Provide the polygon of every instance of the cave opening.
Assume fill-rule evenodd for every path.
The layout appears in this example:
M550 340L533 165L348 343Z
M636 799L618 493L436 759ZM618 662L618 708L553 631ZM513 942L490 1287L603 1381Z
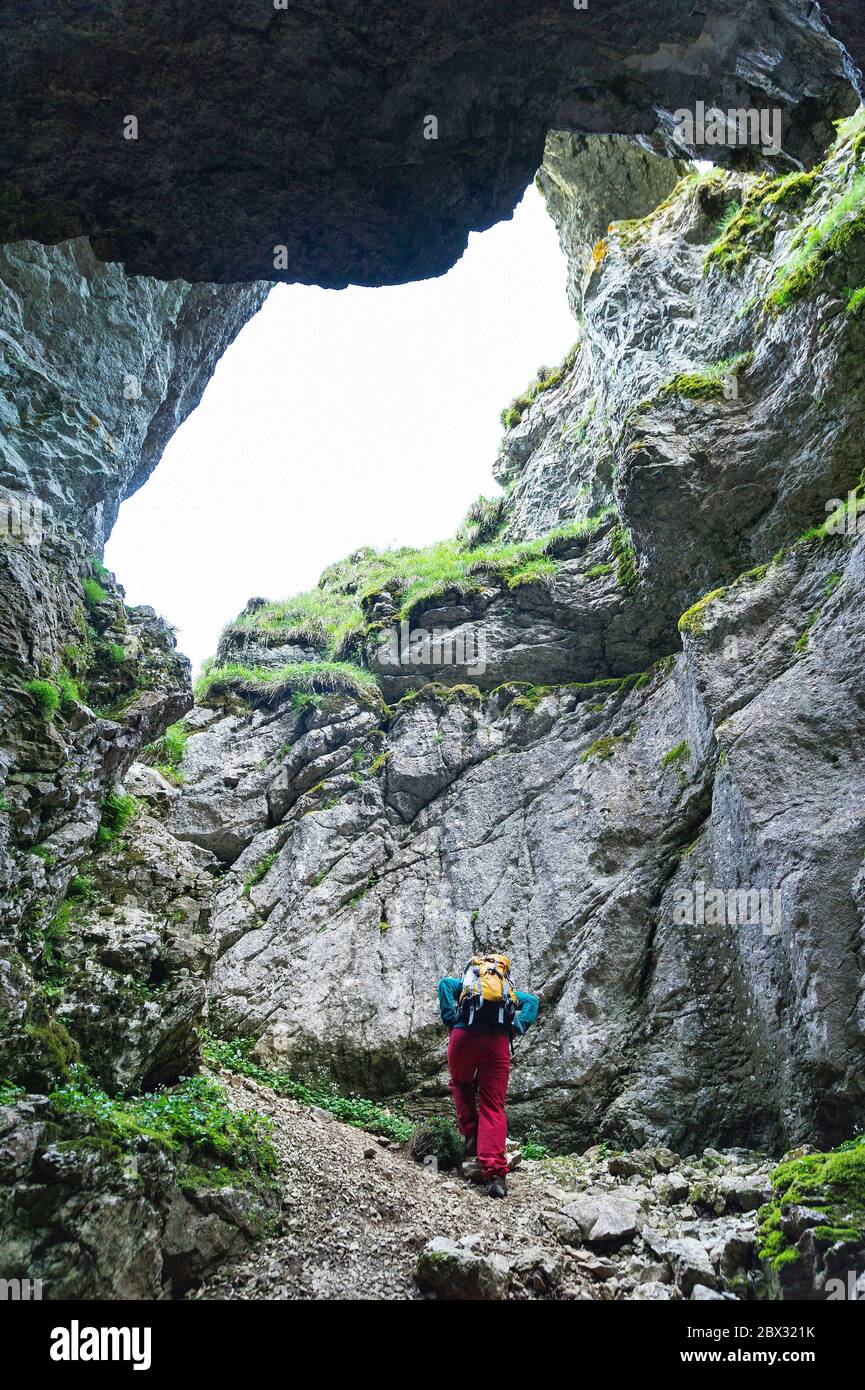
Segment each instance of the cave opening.
M476 496L500 492L490 470L502 436L501 410L535 376L539 364L559 362L579 334L565 295L567 265L539 191L530 185L511 219L471 237L463 258L443 277L392 287L327 290L277 284L222 357L200 403L169 442L159 467L142 488L123 504L104 555L134 603L151 604L178 628L178 647L191 658L194 670L215 651L221 629L254 594L278 599L313 587L326 566L363 547L424 546L453 534Z

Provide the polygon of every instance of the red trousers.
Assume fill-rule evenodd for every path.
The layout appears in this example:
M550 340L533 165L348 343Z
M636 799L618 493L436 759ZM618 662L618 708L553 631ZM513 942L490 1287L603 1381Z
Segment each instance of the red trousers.
M450 1086L456 1110L459 1132L465 1136L477 1135L477 1153L480 1167L484 1177L507 1176L505 1149L507 1125L504 1105L509 1077L510 1061L508 1036L503 1032L479 1032L466 1028L452 1028L448 1045L448 1060L450 1075Z

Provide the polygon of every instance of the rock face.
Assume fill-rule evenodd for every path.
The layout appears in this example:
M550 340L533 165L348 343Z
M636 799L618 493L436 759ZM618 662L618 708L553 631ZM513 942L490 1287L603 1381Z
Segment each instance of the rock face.
M210 961L209 902L215 859L172 836L162 824L173 790L148 768L125 781L137 756L191 707L190 670L167 623L147 607L131 608L98 558L121 501L146 479L174 429L198 401L215 361L266 293L264 286L220 287L128 279L118 266L99 263L84 239L50 248L27 242L5 247L0 256L0 642L0 1079L11 1104L0 1107L4 1197L0 1213L2 1274L45 1278L49 1297L156 1297L185 1286L213 1259L244 1244L254 1225L249 1193L199 1183L188 1197L179 1190L177 1162L144 1146L138 1176L126 1170L117 1146L50 1103L43 1094L71 1079L73 1063L86 1066L89 1086L126 1094L196 1070Z
M315 7L234 0L183 9L172 4L123 5L109 23L84 0L49 0L35 25L25 0L11 0L2 19L5 63L0 104L4 141L0 237L52 241L88 234L101 259L124 262L128 273L194 280L287 279L338 287L350 282L377 284L440 274L461 255L469 229L481 229L508 215L535 173L548 130L671 136L671 113L701 101L727 109L782 109L784 152L809 164L827 135L826 116L850 109L849 57L823 26L820 10L799 0L727 2L712 6L679 0L657 12L634 0L576 8L527 0L509 3L405 0L397 9L353 1ZM840 43L860 37L854 5L838 0L831 12Z

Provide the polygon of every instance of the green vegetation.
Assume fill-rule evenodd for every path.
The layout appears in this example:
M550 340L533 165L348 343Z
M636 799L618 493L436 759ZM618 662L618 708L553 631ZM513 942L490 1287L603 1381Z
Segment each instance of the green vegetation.
M800 232L793 254L777 272L765 301L768 311L778 314L785 309L795 300L807 292L834 256L846 247L851 240L865 235L865 174L860 174L838 197L818 224Z
M617 525L610 534L610 544L616 566L617 582L629 593L633 593L637 589L638 577L636 557L631 540L630 531L622 525Z
M500 417L503 427L507 430L518 424L532 403L543 393L560 385L573 368L580 350L580 344L576 343L570 350L559 367L552 369L545 367L540 367L534 381L503 410Z
M107 590L95 579L88 576L81 580L85 603L88 608L94 608L107 600L109 596Z
M608 575L613 572L614 568L613 564L609 563L599 563L589 568L586 572L586 578L593 579Z
M55 677L61 705L65 705L81 701L81 693L77 682L62 666Z
M108 1156L118 1158L143 1140L190 1161L199 1180L205 1171L201 1165L211 1163L224 1173L229 1170L236 1185L266 1186L277 1168L277 1157L270 1139L270 1122L254 1112L230 1110L224 1088L211 1078L199 1076L183 1080L178 1086L127 1099L110 1097L93 1084L83 1067L73 1068L71 1082L50 1094L51 1105L61 1115L76 1115L92 1127L94 1139Z
M508 544L477 544L468 548L459 538L440 542L422 549L405 548L381 552L365 549L325 570L316 588L281 602L263 604L242 613L225 634L254 632L260 641L271 644L306 643L326 652L328 659L285 666L280 673L233 663L224 667L206 666L196 687L196 698L203 702L213 695L231 693L266 700L280 700L287 691L314 691L371 689L375 683L366 671L343 659L370 634L365 614L366 607L379 593L386 592L400 604L398 618L408 620L420 609L449 594L468 596L479 591L483 582L499 582L515 589L526 583L548 582L554 572L556 555L572 544L587 541L614 511L610 506L589 519L564 525L535 540Z
M669 750L660 760L660 765L661 769L674 768L681 770L683 764L689 762L691 755L689 746L687 742L682 741Z
M781 1221L784 1205L800 1204L825 1215L825 1222L814 1229L813 1235L819 1241L830 1244L840 1241L859 1244L865 1234L865 1136L860 1136L829 1152L806 1155L780 1164L771 1176L776 1196L759 1210L760 1257L771 1262L776 1269L798 1260L798 1252L789 1243L781 1227Z
M111 791L102 802L100 824L94 841L98 847L106 846L125 830L137 810L137 802L134 796L123 794Z
M278 1094L327 1110L339 1120L352 1126L402 1142L410 1140L416 1126L403 1116L364 1098L343 1095L336 1090L329 1078L306 1081L298 1081L286 1071L264 1067L254 1062L250 1056L255 1039L247 1038L224 1041L207 1036L204 1048L204 1059L212 1065L219 1065L239 1074L248 1076L268 1086Z
M171 781L177 783L183 781L179 770L189 736L189 732L184 721L180 720L167 728L159 739L145 746L142 750L142 759L153 766Z
M258 861L248 876L244 879L243 896L249 897L252 888L262 881L269 871L278 856L278 851L274 850L265 855L262 859Z
M725 393L725 382L729 376L737 377L753 360L753 352L745 352L725 359L699 372L679 373L661 387L658 393L659 398L674 395L697 401L723 400Z
M851 314L857 314L865 303L865 286L862 286L850 292L847 302L847 312Z
M430 1157L434 1157L440 1169L447 1170L458 1166L462 1162L463 1144L461 1137L450 1119L440 1116L433 1116L419 1124L412 1135L409 1144L408 1154L417 1162L421 1162Z
M457 533L457 538L465 548L470 549L492 541L501 529L505 521L507 509L507 498L503 495L488 499L482 494L470 507Z
M28 1037L34 1063L38 1068L57 1080L63 1081L72 1074L73 1069L80 1061L80 1050L78 1044L71 1036L63 1023L57 1019L49 1019L43 1022L27 1024L24 1031Z
M118 643L108 642L105 647L106 656L110 664L116 666L124 664L126 660L126 654L124 648Z
M721 587L707 593L682 615L678 622L678 630L695 637L701 635L704 629L704 620L706 612L711 603L720 598L726 593L726 589Z
M628 740L628 735L616 736L608 735L596 739L583 754L580 762L585 763L594 758L600 761L606 761L611 757L617 746Z
M820 615L820 610L816 609L807 617L805 626L802 632L796 640L794 644L794 651L799 654L803 653L809 647L811 629Z
M527 1160L542 1160L550 1157L551 1153L550 1149L542 1143L532 1138L529 1138L524 1141L520 1141L520 1149L523 1156Z
M34 698L41 716L46 722L51 722L60 705L60 693L54 683L48 680L38 678L34 678L25 683L23 688Z
M774 237L776 230L775 219L770 215L782 206L786 209L804 206L814 190L822 165L814 170L789 174L773 179L766 175L758 176L745 192L740 205L732 204L716 231L716 238L706 255L706 269L716 266L726 274L736 273L756 251L767 247Z
M250 668L238 663L211 668L195 685L195 697L201 704L218 695L233 694L246 699L275 705L288 696L327 692L379 698L377 683L370 673L350 663L317 661L289 664L275 670L260 667Z
M507 587L512 590L529 585L541 584L549 586L557 570L557 566L555 562L547 557L541 557L529 561L510 575L507 580Z

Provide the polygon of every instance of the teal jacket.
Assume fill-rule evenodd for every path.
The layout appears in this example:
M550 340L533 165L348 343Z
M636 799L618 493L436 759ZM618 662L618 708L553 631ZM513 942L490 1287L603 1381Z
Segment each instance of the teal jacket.
M459 1019L458 1005L462 984L462 978L443 977L438 983L438 996L441 1019L447 1028L464 1028L468 1025ZM516 991L518 1004L513 1027L516 1035L523 1035L536 1019L539 1006L539 998L533 994Z

